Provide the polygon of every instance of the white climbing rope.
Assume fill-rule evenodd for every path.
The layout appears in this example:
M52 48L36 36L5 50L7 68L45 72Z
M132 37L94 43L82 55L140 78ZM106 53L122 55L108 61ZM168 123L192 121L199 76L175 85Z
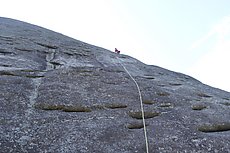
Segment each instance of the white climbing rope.
M149 153L149 150L148 147L149 149L148 145L149 147L148 142L147 131L145 122L144 111L143 105L142 96L139 86L137 82L133 77L122 63L118 57L116 57L121 65L124 69L126 72L134 82L137 88L139 96L140 102L141 107L142 117L144 132L146 147L146 153Z

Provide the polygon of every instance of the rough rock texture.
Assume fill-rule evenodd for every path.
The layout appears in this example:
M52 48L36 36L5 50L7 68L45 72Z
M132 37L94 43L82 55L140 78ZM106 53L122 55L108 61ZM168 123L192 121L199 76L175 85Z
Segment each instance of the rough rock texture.
M230 93L205 85L195 79L183 74L174 72L155 66L146 65L131 57L124 55L119 55L99 47L87 44L43 28L23 22L5 18L0 18L0 153L32 152L66 153L145 153L145 144L143 126L141 118L139 97L136 86L122 67L121 63L129 70L140 86L143 98L150 153L171 153L176 152L187 153L194 152L198 153L213 152L230 153Z

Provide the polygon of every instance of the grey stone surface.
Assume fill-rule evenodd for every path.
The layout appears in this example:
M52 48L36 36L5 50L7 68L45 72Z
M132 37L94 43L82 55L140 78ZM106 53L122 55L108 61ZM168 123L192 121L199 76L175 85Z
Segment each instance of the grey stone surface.
M230 152L230 93L208 86L189 76L171 71L155 66L147 65L129 56L116 54L112 52L68 37L40 27L19 21L0 17L0 147L0 152L4 153L29 152L65 153L145 153L145 142L142 122L140 118L140 103L135 85L123 68L120 62L129 70L140 86L143 98L149 144L150 153L171 153L175 152L188 153L192 152L196 153L217 152L226 153Z

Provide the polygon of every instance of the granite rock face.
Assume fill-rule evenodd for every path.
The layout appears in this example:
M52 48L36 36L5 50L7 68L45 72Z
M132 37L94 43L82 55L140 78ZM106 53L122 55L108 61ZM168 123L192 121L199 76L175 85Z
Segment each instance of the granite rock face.
M170 71L156 66L146 65L131 57L115 53L68 37L40 27L19 21L0 17L0 149L1 153L32 152L68 153L145 153L145 142L140 110L140 102L136 86L124 69L121 64L125 66L139 84L143 98L150 153L168 153L179 152L183 153L198 152L202 153L207 152L225 153L230 152L230 93L205 85L193 78L183 74Z

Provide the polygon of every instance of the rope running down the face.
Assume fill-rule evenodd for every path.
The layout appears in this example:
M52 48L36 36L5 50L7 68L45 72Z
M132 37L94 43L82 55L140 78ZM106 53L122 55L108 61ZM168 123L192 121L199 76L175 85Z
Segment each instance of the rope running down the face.
M139 86L137 82L133 77L122 63L118 57L117 58L119 62L126 72L134 82L137 88L139 95L140 102L141 106L142 117L144 132L146 147L146 153L149 153L148 144L147 131L145 122L144 111L142 97L141 92Z

